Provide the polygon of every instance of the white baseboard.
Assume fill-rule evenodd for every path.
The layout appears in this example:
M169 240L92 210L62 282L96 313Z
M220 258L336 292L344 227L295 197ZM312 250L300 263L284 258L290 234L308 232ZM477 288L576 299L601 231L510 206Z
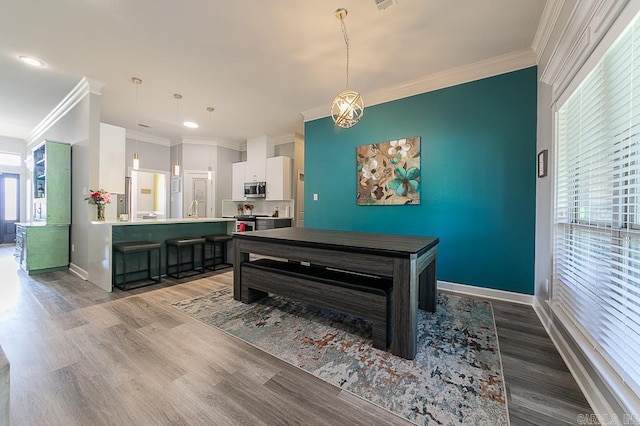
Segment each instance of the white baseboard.
M88 280L88 272L77 265L73 263L69 263L69 270L84 280Z
M628 419L640 419L638 407L638 398L622 383L615 382L617 375L612 371L607 371L604 378L598 373L597 369L604 371L611 369L608 365L582 336L580 331L573 326L566 326L571 322L563 321L557 317L554 309L550 314L548 309L535 298L533 306L535 311L545 328L552 341L571 373L595 414L603 424L636 424L629 423ZM603 389L595 383L594 377L598 377L614 390ZM578 353L589 360L594 366L584 364L580 361ZM568 342L563 331L560 327L564 328L574 342ZM624 412L613 408L614 405L620 407ZM621 397L621 401L612 403L612 401Z
M437 281L438 289L449 291L454 293L458 293L487 298L523 304L532 305L535 296L518 293L481 287L442 281Z

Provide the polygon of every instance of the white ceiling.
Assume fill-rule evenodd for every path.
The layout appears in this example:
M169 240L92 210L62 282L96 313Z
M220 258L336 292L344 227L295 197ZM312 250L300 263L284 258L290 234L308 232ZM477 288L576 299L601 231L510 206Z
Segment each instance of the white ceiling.
M345 87L346 50L339 22L334 15L335 8L344 7L349 11L346 23L350 41L350 88L365 94L452 68L531 48L546 0L400 0L382 12L377 9L373 0L176 0L4 0L0 12L0 135L24 139L84 76L103 82L101 121L135 130L137 109L140 123L151 126L137 131L174 140L184 137L225 139L238 142L263 134L277 136L304 131L301 112L324 106L329 110L333 97ZM189 119L200 123L200 129L190 130L178 125L175 92L184 95L179 105L180 121ZM33 55L46 63L46 68L32 68L18 61L18 55ZM142 79L136 107L134 76ZM208 105L216 108L212 115L206 111Z

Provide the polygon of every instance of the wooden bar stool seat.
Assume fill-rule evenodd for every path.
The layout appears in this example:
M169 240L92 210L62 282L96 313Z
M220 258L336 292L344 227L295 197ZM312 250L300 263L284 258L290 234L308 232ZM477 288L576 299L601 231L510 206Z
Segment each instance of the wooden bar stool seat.
M205 272L205 263L204 258L206 239L201 237L184 237L164 240L167 247L166 268L166 274L179 279L183 277L182 272L193 272L189 275L199 274ZM190 269L182 270L183 259L182 257L184 248L190 248L191 254L191 262ZM176 256L176 264L171 265L170 261L171 247L175 248ZM176 272L171 273L171 267L175 267ZM197 260L200 266L196 267L197 261ZM196 252L196 247L198 248Z
M233 239L231 235L225 234L216 234L212 235L208 235L203 237L206 241L206 245L211 248L211 257L204 259L207 261L212 261L212 266L206 266L210 269L215 270L219 267L232 267L233 265L227 261L227 243ZM215 253L219 250L219 254Z
M113 285L123 290L128 290L130 289L161 282L161 243L146 241L134 241L130 242L117 243L113 245L114 264L113 267ZM127 272L127 255L135 253L143 253L147 252L147 268L139 270ZM133 281L127 282L127 274L138 272L147 270L147 275L146 279L151 281L141 282L141 278ZM157 249L157 278L153 278L151 271L151 252ZM117 273L117 264L116 253L122 254L122 274ZM118 283L117 276L122 275L122 283ZM135 282L136 286L129 286Z

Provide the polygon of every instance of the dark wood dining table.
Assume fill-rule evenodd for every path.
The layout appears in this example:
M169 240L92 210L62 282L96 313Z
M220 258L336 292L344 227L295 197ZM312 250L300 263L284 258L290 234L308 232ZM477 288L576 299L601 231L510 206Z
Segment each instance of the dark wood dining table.
M392 278L391 337L390 351L394 354L407 359L414 359L417 351L417 331L418 309L434 312L436 308L436 294L437 290L436 275L437 247L440 240L436 237L410 236L290 227L234 234L234 298L241 301L242 279L241 269L244 262L249 262L249 254L272 256L347 271Z

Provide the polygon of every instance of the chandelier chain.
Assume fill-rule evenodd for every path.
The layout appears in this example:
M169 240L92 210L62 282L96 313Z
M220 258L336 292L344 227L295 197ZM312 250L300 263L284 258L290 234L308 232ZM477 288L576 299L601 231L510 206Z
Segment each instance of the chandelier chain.
M343 18L340 19L341 23L342 31L346 47L346 83L345 88L349 88L349 40L345 23Z

